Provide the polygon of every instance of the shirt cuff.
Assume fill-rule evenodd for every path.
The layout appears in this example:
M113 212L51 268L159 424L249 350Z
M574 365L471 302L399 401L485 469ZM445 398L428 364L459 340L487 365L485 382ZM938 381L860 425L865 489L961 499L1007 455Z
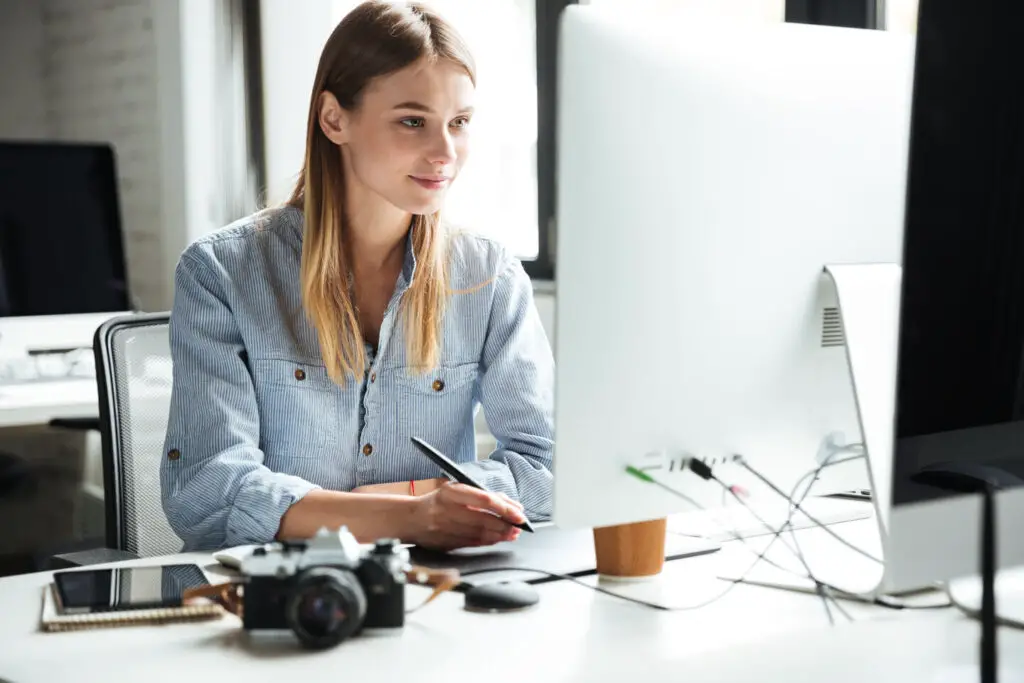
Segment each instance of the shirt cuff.
M307 493L320 487L298 477L277 473L255 472L244 480L236 495L227 518L226 539L228 546L269 543L274 540L280 526L281 519L290 506L304 497Z

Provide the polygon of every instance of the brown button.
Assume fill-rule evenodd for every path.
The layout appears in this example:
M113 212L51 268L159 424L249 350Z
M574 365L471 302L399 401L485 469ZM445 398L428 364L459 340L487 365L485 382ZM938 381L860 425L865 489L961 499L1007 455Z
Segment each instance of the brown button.
M440 379L435 379L432 385L433 391L439 392L444 389L444 382Z
M365 444L362 449L363 455L367 456L371 455L373 451L373 448L371 444Z
M177 449L173 449L168 452L168 459L172 461L177 461L180 457L180 451Z
M376 374L375 372L370 374L370 382L373 383L374 383L376 378Z
M305 371L300 368L295 370L294 375L296 379L300 381L305 380L306 376Z

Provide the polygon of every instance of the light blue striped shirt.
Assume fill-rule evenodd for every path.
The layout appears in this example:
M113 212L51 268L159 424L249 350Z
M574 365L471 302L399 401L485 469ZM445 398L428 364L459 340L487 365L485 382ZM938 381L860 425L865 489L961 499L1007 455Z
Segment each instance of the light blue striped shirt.
M160 470L163 506L171 526L190 550L272 541L286 509L313 488L346 491L361 485L438 477L442 472L413 447L409 437L419 436L450 456L486 487L521 500L530 519L544 519L551 514L554 360L534 304L531 284L520 263L495 241L463 234L452 238L450 265L451 296L444 319L440 365L425 376L409 372L406 367L404 330L396 306L415 274L416 262L407 239L405 263L383 321L377 351L369 357L365 376L338 386L328 377L313 330L302 309L299 276L303 214L295 208L276 208L249 217L196 241L185 250L177 266L170 335L174 380L165 450ZM480 405L498 445L486 460L476 458L474 415Z

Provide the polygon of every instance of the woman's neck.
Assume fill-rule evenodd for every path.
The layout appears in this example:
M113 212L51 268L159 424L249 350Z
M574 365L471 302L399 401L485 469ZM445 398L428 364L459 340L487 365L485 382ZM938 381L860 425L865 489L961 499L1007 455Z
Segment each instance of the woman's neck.
M354 179L350 169L346 169L346 213L347 223L345 233L346 245L349 251L354 275L381 274L400 271L404 262L406 240L413 215L399 209Z
M411 216L407 215L392 217L388 220L381 216L363 217L350 213L346 233L346 243L350 255L354 275L385 273L389 271L400 271L404 261L407 234L410 226Z

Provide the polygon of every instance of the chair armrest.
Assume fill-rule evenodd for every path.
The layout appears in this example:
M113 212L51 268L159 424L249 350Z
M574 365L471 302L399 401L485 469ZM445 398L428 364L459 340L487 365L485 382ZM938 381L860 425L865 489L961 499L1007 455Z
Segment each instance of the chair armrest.
M135 559L139 559L138 555L126 551L101 547L59 554L51 556L48 563L50 569L65 569L105 563L116 562Z

